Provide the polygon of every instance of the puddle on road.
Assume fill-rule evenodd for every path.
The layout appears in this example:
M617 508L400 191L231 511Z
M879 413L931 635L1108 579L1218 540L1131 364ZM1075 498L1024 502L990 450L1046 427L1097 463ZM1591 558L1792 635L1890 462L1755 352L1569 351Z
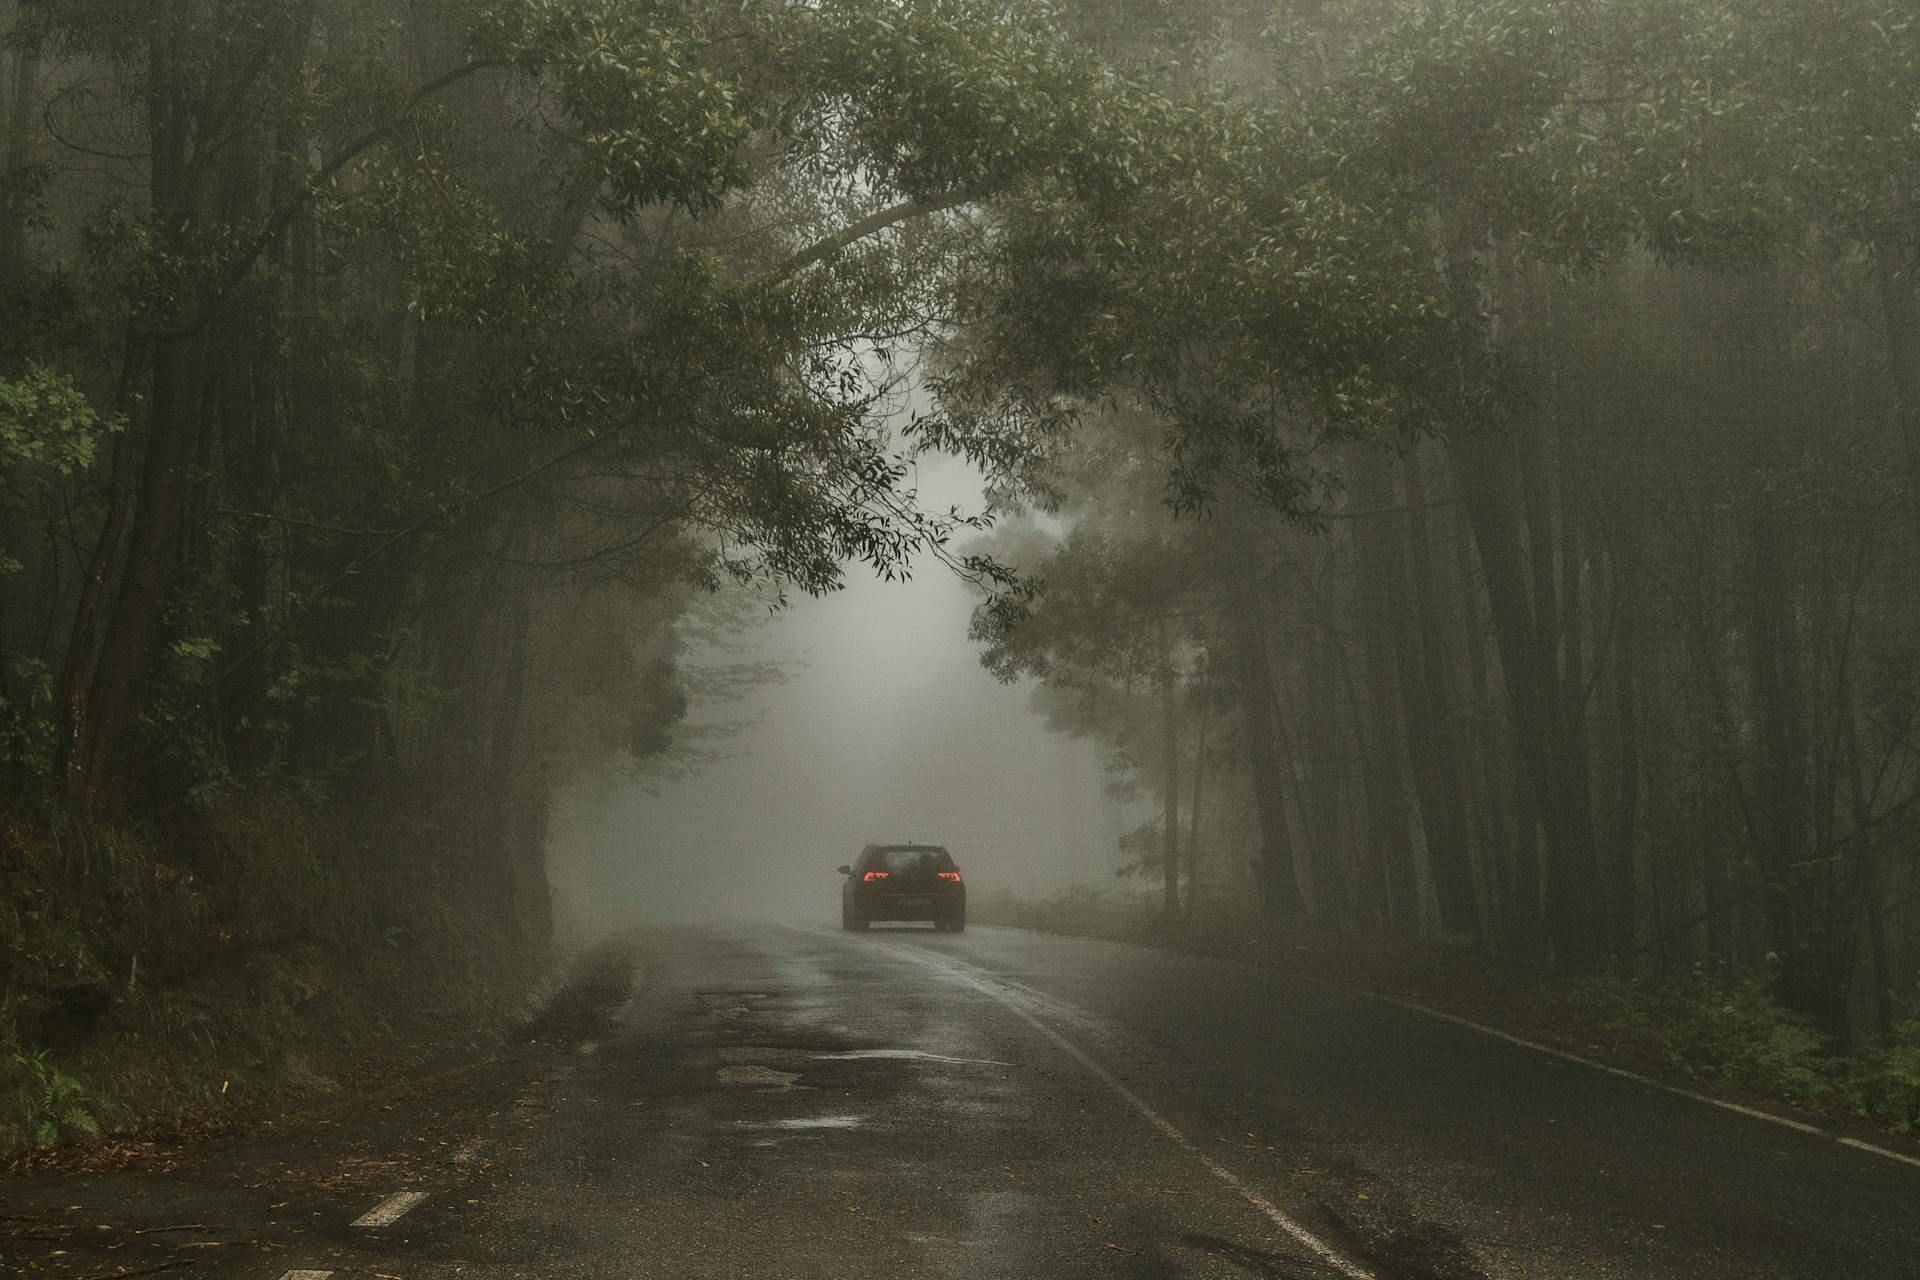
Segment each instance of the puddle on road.
M872 1049L817 1053L811 1055L814 1059L834 1061L871 1060L905 1060L955 1064L986 1065L1010 1067L1015 1064L1002 1061L948 1056L912 1049L881 1049Z
M724 1061L740 1063L791 1061L801 1059L820 1061L859 1061L882 1060L914 1061L947 1064L1011 1067L1016 1064L1005 1061L952 1056L906 1048L876 1048L834 1051L825 1051L802 1048L767 1046L741 1046L720 1049L717 1055Z
M849 1115L831 1115L814 1117L793 1117L769 1121L736 1121L739 1127L750 1130L796 1132L831 1130L848 1130L860 1127L864 1122L864 1117Z
M719 1081L726 1084L757 1085L781 1089L791 1089L802 1073L780 1071L757 1065L734 1065L720 1068L716 1074Z
M695 998L709 1016L730 1020L742 1018L755 1011L754 1006L771 998L768 994L756 992L695 992Z

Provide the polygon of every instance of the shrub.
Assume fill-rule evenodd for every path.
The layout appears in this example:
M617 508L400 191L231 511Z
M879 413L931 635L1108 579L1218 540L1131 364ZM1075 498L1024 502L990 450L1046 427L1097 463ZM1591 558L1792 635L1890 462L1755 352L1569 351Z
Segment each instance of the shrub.
M1862 1113L1885 1121L1904 1132L1920 1127L1920 1018L1899 1024L1889 1044L1865 1057L1856 1076L1856 1087Z
M1697 980L1661 994L1657 1003L1670 1062L1690 1075L1713 1077L1737 1086L1808 1105L1828 1103L1842 1087L1845 1064L1834 1056L1829 1040L1801 1018L1776 1003L1761 979L1749 978L1724 987Z
M67 818L14 816L0 826L0 1153L174 1117L201 1104L233 1102L346 1065L397 1027L427 1034L432 1023L487 1026L537 944L504 934L498 884L472 873L471 843L464 829L417 805L315 807L265 787L224 790L206 813L174 823L161 838Z
M29 1054L14 1047L0 1052L0 1151L27 1145L48 1146L67 1138L96 1136L102 1131L97 1104L86 1086L51 1063L45 1051Z

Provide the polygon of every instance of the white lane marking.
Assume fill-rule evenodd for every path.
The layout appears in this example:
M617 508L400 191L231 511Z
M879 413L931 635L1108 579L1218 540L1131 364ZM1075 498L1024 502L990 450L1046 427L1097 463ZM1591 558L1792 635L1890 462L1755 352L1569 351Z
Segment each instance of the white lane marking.
M379 1228L391 1225L427 1198L426 1192L395 1192L352 1223L353 1228Z
M1666 1083L1630 1070L1603 1063L1404 999L1370 992L1376 999L1424 1016L1458 1025L1527 1049L1634 1082L1646 1087L1792 1130L1827 1139L1850 1148L1920 1168L1920 1158L1868 1142L1836 1134L1817 1126Z
M1038 1018L995 981L966 967L905 947L899 952L989 997L1022 1019L1138 1112L1157 1131L1196 1160L1211 1175L1238 1194L1282 1230L1335 1271L1354 1280L1374 1280L1374 1273L1362 1268L1291 1217L1230 1170L1215 1161L1190 1138L1071 1041ZM1049 1004L1066 1005L1063 1001L1049 997Z
M849 1115L833 1115L814 1117L795 1117L762 1122L736 1121L736 1126L752 1130L810 1131L817 1130L845 1130L860 1127L863 1123L862 1117Z
M279 1280L328 1280L334 1273L329 1270L295 1269L284 1272Z

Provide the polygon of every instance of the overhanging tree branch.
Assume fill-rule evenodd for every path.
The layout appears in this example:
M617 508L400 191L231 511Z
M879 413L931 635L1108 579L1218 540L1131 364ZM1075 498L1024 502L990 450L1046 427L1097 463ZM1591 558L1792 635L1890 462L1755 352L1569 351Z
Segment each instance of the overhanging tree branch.
M392 116L360 135L325 161L293 196L272 213L256 236L231 260L213 288L206 294L191 322L173 329L149 332L150 338L179 339L198 331L211 321L221 302L243 281L256 262L313 202L328 183L356 159L386 139L412 119L415 112L427 100L482 71L509 66L503 59L480 59L456 67L420 86Z
M761 276L761 283L775 283L829 258L867 237L898 224L969 203L975 198L972 192L956 192L943 196L904 201L866 216L825 237L790 257L784 263Z

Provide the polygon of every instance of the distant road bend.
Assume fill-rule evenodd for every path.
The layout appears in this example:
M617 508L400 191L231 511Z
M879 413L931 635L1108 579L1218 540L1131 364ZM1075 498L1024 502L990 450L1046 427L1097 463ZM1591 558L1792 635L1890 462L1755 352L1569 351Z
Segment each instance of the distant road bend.
M632 940L639 980L596 1027L524 1078L470 1086L497 1092L461 1135L430 1140L453 1153L374 1196L380 1144L429 1143L384 1108L357 1134L327 1133L328 1151L357 1151L363 1177L279 1198L239 1177L176 1177L163 1193L131 1177L0 1182L0 1211L18 1193L74 1211L111 1191L130 1212L196 1225L260 1218L193 1259L195 1274L241 1277L820 1277L1380 1277L1384 1280L1920 1278L1920 1167L1641 1085L1382 1002L1221 962L1002 929L840 931L768 927L672 929ZM319 1140L283 1135L262 1166L289 1165ZM112 1274L59 1267L53 1258L33 1274Z

